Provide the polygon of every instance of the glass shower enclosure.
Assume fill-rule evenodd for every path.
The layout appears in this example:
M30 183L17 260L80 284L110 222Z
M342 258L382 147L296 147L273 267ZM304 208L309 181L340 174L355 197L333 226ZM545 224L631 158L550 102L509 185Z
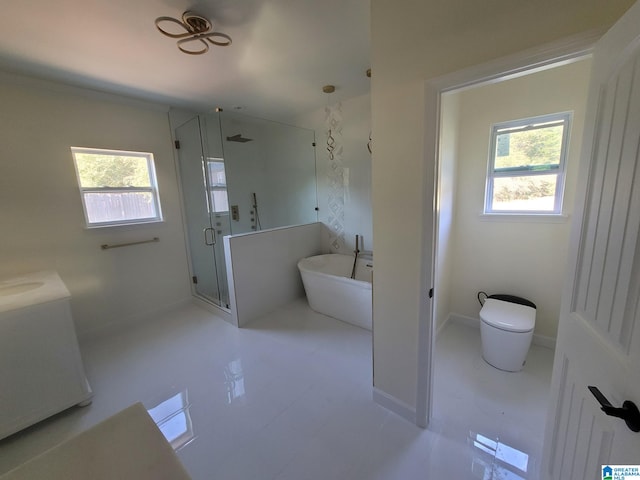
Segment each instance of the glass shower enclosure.
M230 308L223 240L223 236L317 221L317 198L315 156L315 136L314 131L235 113L215 112L194 117L176 129L176 139L179 143L178 161L189 248L193 287L196 295L223 308Z
M229 300L222 237L230 233L229 212L227 200L224 160L220 138L219 118L215 116L197 116L176 129L176 138L179 143L178 159L191 261L192 280L196 294L221 307L228 308Z

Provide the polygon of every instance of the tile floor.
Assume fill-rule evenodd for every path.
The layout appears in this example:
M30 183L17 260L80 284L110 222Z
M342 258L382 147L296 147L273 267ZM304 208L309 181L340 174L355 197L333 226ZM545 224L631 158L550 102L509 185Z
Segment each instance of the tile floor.
M436 348L434 416L429 429L422 430L372 402L371 333L316 313L302 299L253 323L249 328L237 329L194 305L158 317L152 326L143 325L82 345L87 374L96 395L90 407L71 409L0 442L0 475L60 441L141 400L174 446L193 479L259 480L452 478L459 479L537 479L553 352L533 345L523 372L502 373L480 360L479 330L451 323L439 337Z

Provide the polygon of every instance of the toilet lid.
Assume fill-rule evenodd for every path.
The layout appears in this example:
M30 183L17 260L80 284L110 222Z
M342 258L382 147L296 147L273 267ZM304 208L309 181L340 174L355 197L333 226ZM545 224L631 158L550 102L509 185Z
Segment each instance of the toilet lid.
M505 301L488 298L485 302L480 312L480 318L486 323L497 328L514 332L527 332L533 330L535 323L536 309L528 306Z

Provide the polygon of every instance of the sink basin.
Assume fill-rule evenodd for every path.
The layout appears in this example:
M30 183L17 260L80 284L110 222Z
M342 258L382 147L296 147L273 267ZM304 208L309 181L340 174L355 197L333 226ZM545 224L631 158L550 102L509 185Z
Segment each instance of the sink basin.
M26 307L49 302L65 299L70 297L69 291L55 271L40 271L21 275L13 278L0 280L0 314Z
M44 284L44 282L35 281L37 282L28 282L10 285L2 286L0 284L0 296L6 296L18 294L23 293L42 287Z

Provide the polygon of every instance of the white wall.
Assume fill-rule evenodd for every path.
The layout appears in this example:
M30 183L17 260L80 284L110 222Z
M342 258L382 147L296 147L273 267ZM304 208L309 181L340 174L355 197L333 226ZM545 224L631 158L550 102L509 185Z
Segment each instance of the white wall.
M367 149L371 125L370 95L363 95L355 98L341 100L342 124L341 142L343 147L342 160L344 168L348 170L347 178L343 178L344 212L344 240L339 248L331 251L337 253L351 254L355 248L355 234L363 236L364 246L359 249L373 250L371 195L371 157ZM318 187L318 203L319 211L318 220L324 222L329 227L329 197L331 188L330 167L326 142L325 109L320 109L292 120L296 124L316 131L316 167Z
M2 134L0 151L0 278L45 269L57 270L72 294L72 309L78 333L83 336L94 333L113 323L132 321L141 316L188 299L190 295L186 256L169 125L166 110L155 106L16 76L2 74L0 78L0 130ZM146 151L154 155L164 222L139 226L86 229L70 146ZM99 245L148 239L158 236L158 243L102 251Z
M491 126L496 123L539 115L569 111L573 114L568 151L563 213L569 216L573 211L574 199L591 60L584 60L579 62L496 84L467 90L459 94L461 107L460 115L458 164L455 227L453 282L454 295L451 301L451 312L477 318L480 307L475 294L481 290L491 293L509 293L530 299L537 305L536 334L555 338L567 260L570 224L569 218L558 220L521 216L495 217L486 218L481 215L483 208Z
M304 297L304 290L297 263L300 259L322 253L322 224L318 222L309 224L278 228L257 232L228 236L224 238L225 249L232 315L232 323L241 327L259 317L269 313L299 297Z
M454 218L456 203L456 190L457 186L459 122L460 118L460 95L443 95L441 107L441 125L440 152L441 161L438 173L437 204L437 232L434 289L434 312L436 329L442 327L450 313L452 300L456 298L456 294L452 292L452 280L455 245Z
M602 1L598 0L579 0L528 2L501 0L490 2L428 2L371 0L372 120L374 142L372 179L373 227L376 254L373 290L375 327L374 334L374 380L377 388L410 407L416 407L418 388L418 351L419 319L426 302L422 282L427 252L423 251L423 240L432 236L432 224L425 221L432 206L424 195L426 178L434 166L434 154L425 149L426 112L433 107L432 100L425 95L425 81L439 76L581 32L610 25L632 4L633 0ZM390 164L394 175L388 175ZM402 205L401 214L395 205Z

